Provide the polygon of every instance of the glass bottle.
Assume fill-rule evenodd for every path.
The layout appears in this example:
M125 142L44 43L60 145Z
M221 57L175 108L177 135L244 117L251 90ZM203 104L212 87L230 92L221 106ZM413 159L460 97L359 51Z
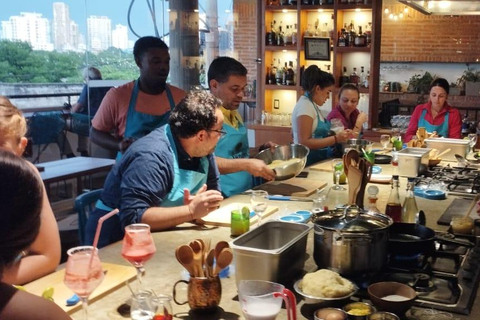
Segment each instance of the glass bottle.
M347 73L347 68L345 67L343 67L343 74L340 79L340 86L345 85L343 84L349 83L349 77Z
M414 194L415 178L408 178L407 191L406 197L403 205L401 218L401 222L410 223L416 223L417 221L418 213L418 209L415 198Z
M358 88L359 84L359 77L357 73L357 69L358 68L354 67L349 79L350 83L355 84Z
M361 66L360 81L359 87L365 87L366 75L365 76L364 66Z
M379 193L379 189L377 186L373 185L372 185L367 188L368 197L368 205L366 209L367 209L368 213L380 213L380 211L377 206L376 203L378 198L377 195Z
M391 190L386 207L385 214L389 216L393 219L394 222L401 222L402 211L402 207L400 203L399 190L399 177L398 175L394 175L391 184Z
M297 24L294 24L294 28L292 30L292 45L296 45L297 43Z

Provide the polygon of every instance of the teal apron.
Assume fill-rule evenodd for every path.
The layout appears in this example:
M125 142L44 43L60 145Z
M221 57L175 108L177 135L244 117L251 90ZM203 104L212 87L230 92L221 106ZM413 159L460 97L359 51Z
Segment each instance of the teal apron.
M180 169L178 165L178 160L177 149L169 125L166 124L165 133L170 142L170 150L173 156L174 172L174 182L171 190L163 200L162 207L171 207L184 205L184 188L189 189L192 195L196 193L207 181L209 163L207 157L200 158L200 166L199 171L195 171Z
M316 138L320 139L328 137L330 133L330 128L331 126L329 120L322 121L320 117L319 111L308 94L304 95L311 101L314 108L317 114L317 118L318 122L317 126L313 134L313 138ZM321 149L311 150L307 157L307 161L306 165L308 166L331 157L333 152L331 147L327 147Z
M221 138L220 139L215 150L215 155L224 158L228 159L249 158L249 147L246 127L243 123L239 122L238 129L226 124L223 125L223 129L228 133ZM220 175L220 185L223 194L227 197L240 193L252 188L252 177L248 171L240 171L233 173Z
M447 110L443 123L439 125L434 125L425 120L425 116L427 112L425 108L422 112L422 113L418 122L418 127L425 127L426 131L431 133L436 130L438 136L444 137L447 138L448 136L448 131L449 113Z
M155 129L167 123L171 112L169 111L162 115L151 115L135 111L136 103L139 91L139 80L137 79L134 84L134 87L130 98L125 128L124 139L129 138L134 138L135 140L146 135ZM167 84L165 89L169 102L171 111L176 106L171 92ZM121 152L117 152L117 160L121 159Z

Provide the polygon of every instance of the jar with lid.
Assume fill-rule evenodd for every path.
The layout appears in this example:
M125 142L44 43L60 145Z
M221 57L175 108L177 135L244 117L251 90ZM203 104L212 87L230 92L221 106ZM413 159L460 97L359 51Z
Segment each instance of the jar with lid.
M368 197L368 205L366 209L367 209L368 213L380 213L380 211L377 206L376 203L378 198L377 195L379 193L379 189L377 186L373 185L372 185L367 188Z

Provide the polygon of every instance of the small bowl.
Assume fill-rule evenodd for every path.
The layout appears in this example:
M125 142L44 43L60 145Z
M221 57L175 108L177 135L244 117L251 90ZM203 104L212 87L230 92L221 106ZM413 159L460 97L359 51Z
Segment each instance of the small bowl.
M314 315L314 319L317 320L331 320L329 319L336 320L346 320L348 316L346 312L338 308L323 308L315 311Z
M291 215L286 215L279 218L280 221L290 222L301 223L304 221L303 217L299 215L293 214L289 214Z
M472 218L468 216L454 216L451 221L450 223L452 231L455 234L466 234L471 235L474 229L474 222Z
M301 280L297 280L294 284L294 289L299 295L303 297L305 305L306 304L332 304L347 300L357 292L358 288L358 287L355 286L353 291L349 294L345 296L341 297L332 298L322 297L313 296L306 294L300 289L302 280L300 279Z
M428 166L435 166L439 164L442 160L441 158L436 158L434 159L429 159Z
M417 295L415 290L408 285L396 282L378 282L370 285L368 288L368 295L375 306L380 310L394 313L398 315L404 314L409 309L412 307Z
M299 210L294 213L295 215L299 215L303 217L302 218L306 221L308 221L308 219L310 219L312 214L311 211L305 210Z
M400 318L396 315L392 313L388 312L375 312L368 316L367 320L400 320Z
M351 320L366 320L368 316L376 311L375 307L367 303L361 302L353 302L344 306L343 309L348 315L348 319Z

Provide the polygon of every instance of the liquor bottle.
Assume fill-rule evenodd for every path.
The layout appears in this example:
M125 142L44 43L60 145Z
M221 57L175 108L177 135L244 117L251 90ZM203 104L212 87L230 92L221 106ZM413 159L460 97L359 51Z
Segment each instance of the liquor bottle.
M283 27L282 26L282 22L280 22L280 25L278 29L277 36L277 45L279 46L283 46L284 44L284 32L282 31Z
M285 62L284 65L282 77L282 83L283 85L287 85L287 81L288 69L287 62Z
M286 85L295 85L295 73L293 69L293 61L289 61L289 65L287 70Z
M347 68L345 67L343 67L343 74L340 79L340 86L342 86L347 83L349 83L349 77L347 73Z
M402 207L400 203L399 190L399 177L398 175L394 175L391 184L391 190L386 207L385 212L386 215L390 216L393 220L395 222L401 222L402 211Z
M297 43L297 24L294 24L294 28L292 30L292 45L296 45Z
M315 37L319 37L320 35L319 24L319 20L318 18L315 22L315 28L314 35Z
M350 75L349 79L350 83L355 84L358 88L359 84L359 77L357 73L357 67L356 69L354 66L353 71Z
M358 34L356 34L354 42L354 45L358 47L363 47L367 45L367 43L366 36L363 34L362 29L362 28L363 27L359 26L359 30Z
M270 78L271 80L271 84L276 84L276 76L277 68L273 63L273 61L271 65Z
M364 70L364 66L361 66L360 80L359 87L365 87L366 77Z
M284 44L285 46L293 44L292 43L292 35L289 25L286 25L286 30L284 40Z
M346 42L345 33L345 29L342 29L341 32L339 32L337 44L338 47L345 47L347 46Z
M369 88L370 72L370 70L367 71L366 79L364 83L365 88Z
M310 5L311 4L310 0L302 0L302 4L306 5Z
M283 77L283 70L281 66L280 59L278 59L278 63L276 73L276 84L278 85L282 85Z
M407 191L406 197L403 205L401 218L401 222L410 223L417 223L418 219L418 209L415 198L414 194L415 178L408 178Z
M271 22L270 26L270 30L267 29L266 40L266 45L272 46L276 44L276 36L275 34L273 22Z
M348 45L351 47L355 45L355 40L356 34L354 25L353 20L352 20L348 28L348 35L347 33L348 39Z

